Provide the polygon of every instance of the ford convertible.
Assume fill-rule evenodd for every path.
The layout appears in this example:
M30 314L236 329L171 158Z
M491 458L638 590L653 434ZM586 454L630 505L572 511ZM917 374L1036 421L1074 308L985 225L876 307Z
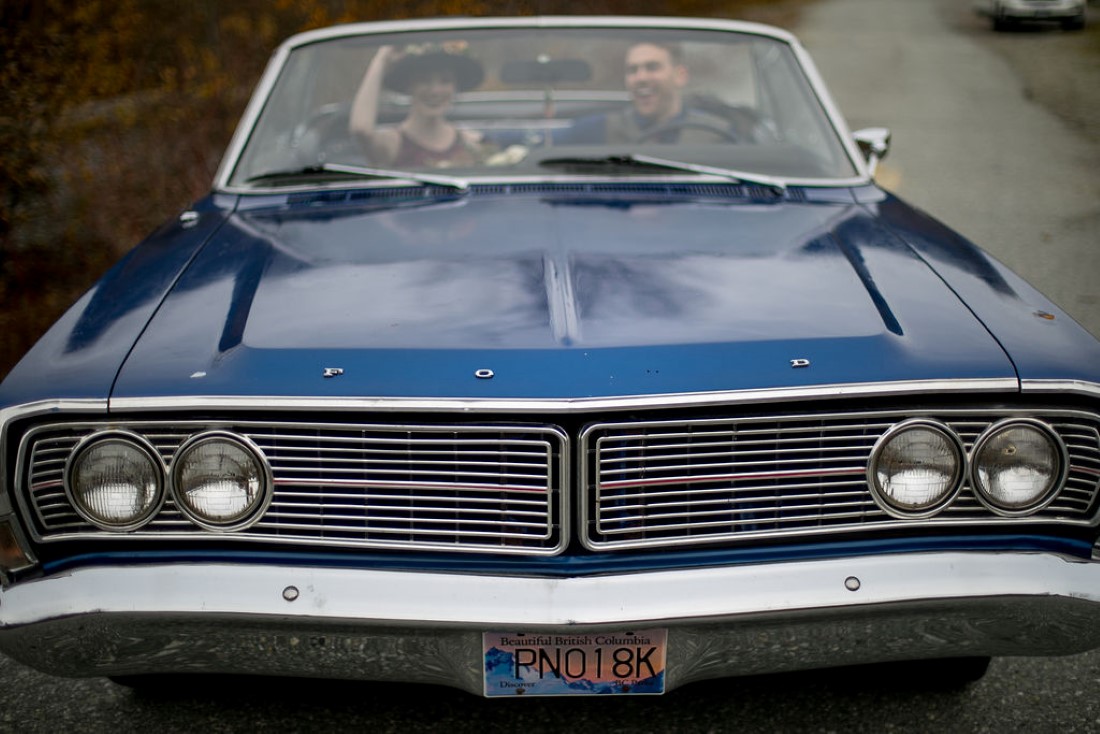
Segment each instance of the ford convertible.
M302 33L281 45L261 80L207 195L132 250L51 328L0 386L0 652L54 676L105 676L136 686L177 674L245 674L436 683L491 697L658 694L705 678L892 662L942 684L979 678L993 656L1063 656L1100 647L1100 343L1028 284L964 238L875 185L873 168L889 147L884 128L850 132L801 45L785 31L745 22L660 18L449 19L355 24Z

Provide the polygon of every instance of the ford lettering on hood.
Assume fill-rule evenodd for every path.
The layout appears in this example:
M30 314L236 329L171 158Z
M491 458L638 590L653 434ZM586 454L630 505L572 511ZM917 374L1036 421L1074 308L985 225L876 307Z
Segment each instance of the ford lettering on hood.
M658 199L605 192L579 198L575 192L488 194L414 208L363 208L350 204L307 205L239 211L187 269L126 361L114 393L118 397L181 394L325 394L438 397L581 397L958 378L1016 378L1011 363L993 337L920 257L854 202L756 202L725 185L704 193L675 193ZM323 368L336 365L345 371L339 382L322 384ZM492 385L472 379L479 366L495 370ZM791 371L794 360L806 360L805 370Z

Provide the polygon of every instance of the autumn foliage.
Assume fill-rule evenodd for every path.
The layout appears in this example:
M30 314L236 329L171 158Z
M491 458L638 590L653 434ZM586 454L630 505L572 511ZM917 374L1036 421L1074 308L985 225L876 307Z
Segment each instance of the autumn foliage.
M629 14L762 17L766 21L783 22L774 10L798 6L799 0L255 0L0 0L0 289L0 377L4 374L53 320L115 260L159 224L206 192L237 120L272 51L287 35L341 22L448 15Z

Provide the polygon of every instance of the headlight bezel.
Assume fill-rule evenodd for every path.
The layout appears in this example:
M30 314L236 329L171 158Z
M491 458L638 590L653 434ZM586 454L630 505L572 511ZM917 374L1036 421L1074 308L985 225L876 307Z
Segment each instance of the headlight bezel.
M132 431L121 429L107 429L94 432L84 437L76 444L66 460L63 475L63 488L68 501L80 517L97 528L112 533L128 533L146 526L161 511L167 496L167 470L162 456L148 439ZM156 486L153 498L141 513L126 523L113 523L95 515L79 498L75 488L73 475L81 458L98 445L109 442L118 442L136 449L148 459L154 471Z
M959 494L968 475L968 458L962 439L946 423L926 418L912 418L892 425L880 435L873 447L867 463L866 479L875 502L884 512L896 518L908 520L929 518L936 515L951 504ZM879 462L885 449L902 434L917 429L929 430L940 435L946 439L955 456L955 467L948 489L936 501L923 506L905 507L894 500L881 485L878 476Z
M1051 504L1059 494L1068 477L1069 469L1068 449L1058 432L1049 424L1034 418L1017 416L1002 419L989 426L975 441L970 452L969 459L968 482L978 500L990 511L1002 517L1015 518L1033 515ZM1053 450L1053 454L1058 466L1048 487L1028 504L1016 507L1009 507L999 503L984 489L979 475L982 465L979 459L981 452L989 442L1007 430L1019 426L1034 428L1047 439Z
M259 447L247 437L231 431L214 429L196 433L183 442L174 453L167 473L169 493L176 507L184 517L197 526L205 530L222 533L234 532L250 527L262 517L271 502L273 494L273 474L267 458ZM185 498L185 490L181 488L179 472L189 452L202 444L215 441L222 441L236 445L252 457L258 468L258 477L261 484L256 500L247 509L223 522L214 521L198 513Z

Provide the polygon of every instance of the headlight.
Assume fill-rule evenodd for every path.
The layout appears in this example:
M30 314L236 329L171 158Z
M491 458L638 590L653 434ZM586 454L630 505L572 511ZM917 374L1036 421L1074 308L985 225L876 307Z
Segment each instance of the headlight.
M65 489L69 499L82 517L101 529L116 531L133 530L148 521L160 506L163 500L164 469L160 457L152 446L139 436L124 431L112 431L90 435L79 444L67 463L65 475Z
M874 495L884 509L891 514L902 517L927 517L937 512L949 503L959 489L964 471L964 455L961 441L949 428L931 421L913 420L893 426L879 440L873 450L868 469L868 480Z
M171 473L173 497L180 510L199 526L215 530L235 530L247 526L259 516L270 500L271 477L269 468L259 449L242 436L224 432L210 432L193 437L181 447L172 463Z
M1065 478L1066 466L1064 445L1050 427L1038 421L1017 419L998 422L977 440L972 451L971 468L971 480L979 498L992 509L1003 514L1026 514L1038 510L1050 501Z

